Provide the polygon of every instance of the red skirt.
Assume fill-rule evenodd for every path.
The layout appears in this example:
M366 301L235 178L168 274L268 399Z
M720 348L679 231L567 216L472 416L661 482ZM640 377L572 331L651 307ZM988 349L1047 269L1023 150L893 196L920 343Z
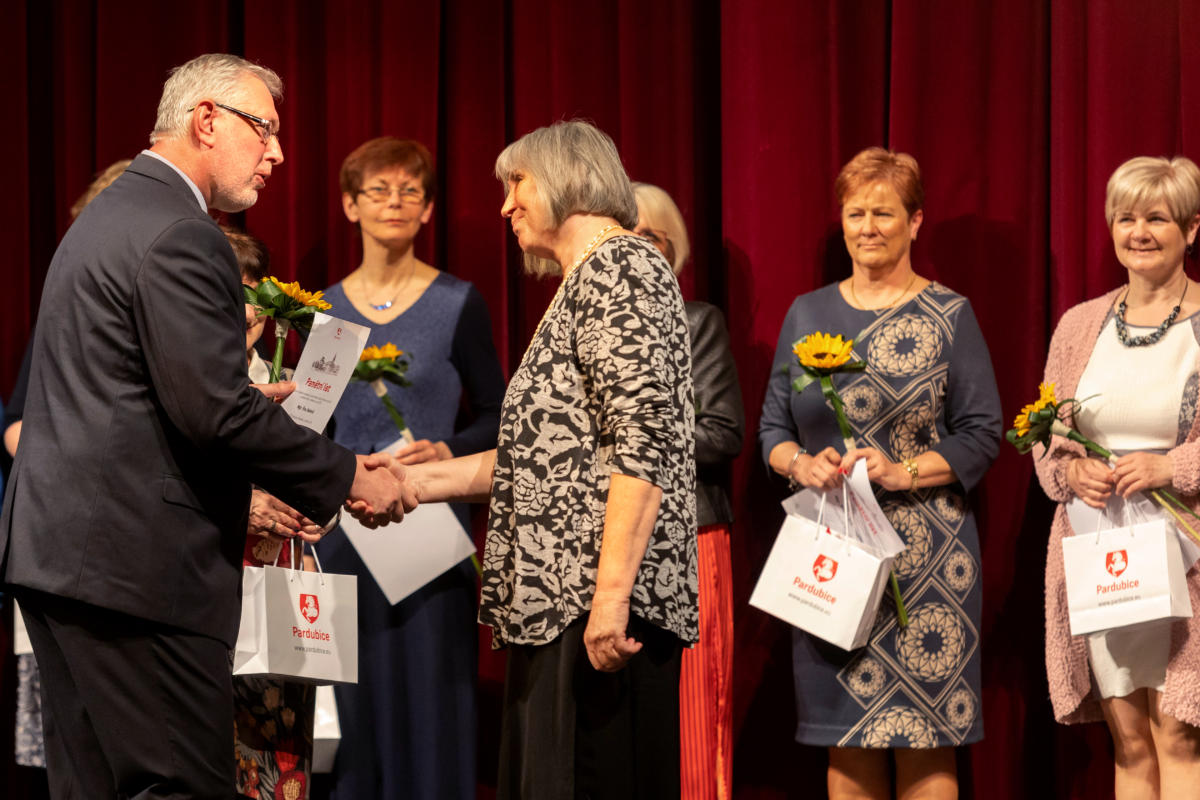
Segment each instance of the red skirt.
M700 527L698 531L698 561L700 638L696 645L683 651L680 684L681 779L682 797L688 800L726 800L732 796L732 709L733 613L730 532L728 523Z

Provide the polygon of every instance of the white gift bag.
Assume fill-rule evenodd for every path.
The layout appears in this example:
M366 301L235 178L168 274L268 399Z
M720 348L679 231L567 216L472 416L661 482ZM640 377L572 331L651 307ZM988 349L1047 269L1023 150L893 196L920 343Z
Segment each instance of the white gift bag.
M789 514L783 524L750 599L751 605L846 650L856 649L866 644L887 582L893 558L869 550L821 522L824 506L823 499L815 521ZM843 517L846 529L851 527L848 513ZM850 503L843 501L843 509L850 509Z
M316 687L316 700L314 722L312 768L313 773L331 773L341 736L335 696L333 686L323 685Z
M358 663L357 590L356 576L271 567L244 567L241 624L235 649L233 675L267 675L313 683L357 683ZM303 559L295 558L297 568Z
M13 651L15 655L33 654L33 650L23 618L16 599L10 595L14 617Z
M1181 551L1173 527L1161 518L1064 538L1062 544L1071 635L1077 635L1169 618L1190 618L1192 612Z

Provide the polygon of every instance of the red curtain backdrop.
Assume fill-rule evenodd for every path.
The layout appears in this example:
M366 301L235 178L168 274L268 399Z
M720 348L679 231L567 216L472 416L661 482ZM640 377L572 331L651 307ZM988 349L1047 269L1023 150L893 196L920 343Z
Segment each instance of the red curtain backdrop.
M491 168L504 144L535 127L563 118L587 117L614 136L631 177L662 185L678 200L692 235L695 257L680 280L686 296L712 301L726 310L752 432L735 468L736 704L735 786L738 798L820 797L825 755L794 744L788 631L745 603L781 517L778 487L767 478L752 437L779 327L791 298L849 273L831 185L840 166L862 147L880 144L913 153L925 170L925 221L913 254L919 271L970 297L989 344L1007 414L1022 406L1038 382L1052 325L1065 309L1122 281L1102 215L1104 181L1117 164L1136 154L1200 156L1200 51L1188 38L1200 23L1200 5L1182 0L1011 0L1002 4L947 0L645 1L463 0L287 4L232 0L180 5L111 0L8 3L0 36L0 63L8 114L0 139L13 167L0 207L7 250L0 334L0 397L8 397L37 310L42 280L75 198L102 167L144 148L167 69L205 51L235 51L274 68L285 81L281 138L286 158L255 207L235 220L270 244L276 274L318 288L339 280L359 263L357 236L341 212L336 173L345 154L367 138L387 134L418 138L432 149L440 167L435 214L417 247L422 258L476 284L489 302L494 335L507 371L519 358L554 286L529 279L498 210L503 196ZM1030 462L1005 449L975 498L983 540L985 741L961 751L964 797L1102 797L1111 793L1111 751L1101 726L1063 727L1052 722L1042 659L1042 577L1050 508L1031 478ZM494 779L498 694L504 664L481 632L481 797ZM10 765L14 662L0 656L0 758ZM9 785L19 792L23 774L9 766Z

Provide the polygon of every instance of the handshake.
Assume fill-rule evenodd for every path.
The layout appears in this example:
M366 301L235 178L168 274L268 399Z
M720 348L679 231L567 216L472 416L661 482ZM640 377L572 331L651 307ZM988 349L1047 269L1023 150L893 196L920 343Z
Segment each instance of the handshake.
M402 465L390 454L381 452L368 456L358 455L355 475L345 506L346 510L367 528L373 529L391 522L401 522L405 513L413 511L420 503L416 483L411 480L406 467Z

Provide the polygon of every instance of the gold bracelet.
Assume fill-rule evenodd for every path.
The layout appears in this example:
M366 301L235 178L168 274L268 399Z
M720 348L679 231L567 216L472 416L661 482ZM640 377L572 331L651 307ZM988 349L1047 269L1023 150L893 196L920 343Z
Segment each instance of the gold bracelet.
M911 484L908 491L914 491L918 488L919 478L919 470L914 458L908 458L903 460L902 465L909 475L911 479Z

